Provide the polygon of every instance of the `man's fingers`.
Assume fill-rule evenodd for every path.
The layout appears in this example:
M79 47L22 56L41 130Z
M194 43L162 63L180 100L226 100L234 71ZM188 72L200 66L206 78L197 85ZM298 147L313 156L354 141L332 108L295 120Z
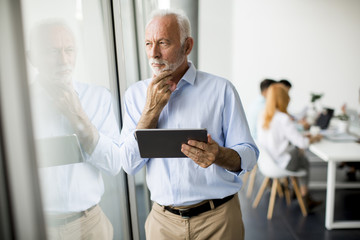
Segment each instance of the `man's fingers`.
M167 77L163 79L165 80L163 81L159 81L161 82L156 83L153 85L153 89L157 91L159 93L163 93L167 92L170 88L169 84L166 81L171 79L171 77Z
M167 87L168 85L168 81L172 79L172 78L171 74L170 76L165 76L167 77L162 78L158 81L154 81L153 84L156 86L160 86L162 87L166 85Z
M194 147L199 149L204 150L206 151L207 147L207 144L206 143L194 140L188 140L188 143L187 144Z
M182 144L182 146L181 150L186 156L190 158L201 167L206 168L213 164L215 160L215 155L210 152L208 152L199 148L194 147L186 144Z
M162 72L162 73L158 75L153 77L153 80L154 84L155 84L164 80L168 80L172 78L171 73L173 72L169 71L166 71Z
M210 144L211 144L215 141L213 141L210 134L207 134L208 142Z
M181 150L186 156L196 161L198 160L203 152L202 150L188 145L187 144L183 144Z
M192 146L187 144L183 144L182 147L182 151L183 149L186 153L195 157L200 157L204 155L205 153L206 155L206 151L203 149L201 149L205 147L201 146L202 148Z
M166 71L163 71L157 75L155 74L154 73L152 78L155 79L155 78L168 75L172 73L172 71L168 70L164 70Z

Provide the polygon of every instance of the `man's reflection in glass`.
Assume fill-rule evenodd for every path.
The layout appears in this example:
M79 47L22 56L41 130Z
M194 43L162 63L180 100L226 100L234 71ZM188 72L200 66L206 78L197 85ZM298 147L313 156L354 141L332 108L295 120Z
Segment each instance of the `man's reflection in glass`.
M54 20L40 22L32 31L30 35L30 43L29 58L31 63L38 71L38 75L31 85L35 132L39 148L45 150L45 154L39 154L40 175L46 216L49 229L48 233L50 239L113 239L113 229L110 222L98 205L104 192L104 185L100 170L115 175L121 170L118 145L119 130L113 110L112 99L110 92L104 88L83 83L73 79L77 52L74 35L68 26L61 21ZM76 145L77 139L81 147L81 151L76 157Z

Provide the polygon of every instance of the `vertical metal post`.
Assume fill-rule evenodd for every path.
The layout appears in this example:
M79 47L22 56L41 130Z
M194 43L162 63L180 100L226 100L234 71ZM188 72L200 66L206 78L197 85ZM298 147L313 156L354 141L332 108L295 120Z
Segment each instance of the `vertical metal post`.
M0 5L0 99L1 132L3 139L3 149L5 161L5 170L7 174L7 181L9 188L11 203L10 210L14 220L15 239L46 239L46 232L40 193L36 160L29 99L29 93L26 68L21 4L21 0L1 0Z

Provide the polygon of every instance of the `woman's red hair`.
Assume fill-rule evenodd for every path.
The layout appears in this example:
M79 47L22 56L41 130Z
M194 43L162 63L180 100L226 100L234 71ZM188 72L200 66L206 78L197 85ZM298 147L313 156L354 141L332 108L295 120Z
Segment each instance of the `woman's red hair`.
M275 83L277 84L273 84L268 88L266 96L266 102L264 116L264 122L263 127L264 129L268 129L270 125L270 123L276 111L277 110L284 113L287 113L287 107L289 103L290 99L288 92L284 86L280 83Z

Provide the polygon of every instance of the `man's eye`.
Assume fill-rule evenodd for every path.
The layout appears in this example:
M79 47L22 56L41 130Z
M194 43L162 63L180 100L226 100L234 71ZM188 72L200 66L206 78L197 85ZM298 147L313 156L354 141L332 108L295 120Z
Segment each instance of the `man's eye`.
M49 54L54 55L58 54L59 51L56 49L49 49L43 52L46 54Z
M67 48L65 51L65 52L70 53L74 52L74 49L72 48Z

